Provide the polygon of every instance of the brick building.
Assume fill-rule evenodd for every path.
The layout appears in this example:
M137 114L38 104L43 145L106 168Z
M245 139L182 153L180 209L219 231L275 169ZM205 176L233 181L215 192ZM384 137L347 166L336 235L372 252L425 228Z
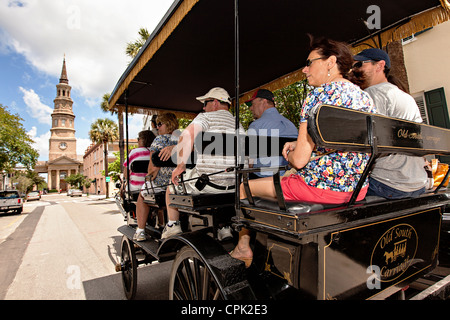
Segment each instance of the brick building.
M84 174L91 182L90 188L85 188L84 192L88 192L91 194L98 194L105 195L106 189L106 184L105 177L101 172L105 170L104 163L104 147L102 143L93 144L87 148L83 157L83 162ZM107 148L108 150L108 163L113 163L116 159L114 153L119 151L119 141L115 141L108 144ZM112 197L116 189L113 181L110 181L109 189L110 193L109 196ZM129 139L129 146L137 145L137 139Z

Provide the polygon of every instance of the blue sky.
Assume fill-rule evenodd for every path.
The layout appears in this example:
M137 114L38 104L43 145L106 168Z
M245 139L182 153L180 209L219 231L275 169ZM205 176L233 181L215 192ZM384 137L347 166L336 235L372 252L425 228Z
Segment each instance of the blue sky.
M77 153L82 155L90 143L88 135L91 123L100 118L108 117L116 121L116 117L101 111L99 107L103 94L111 92L130 61L124 52L127 42L137 39L139 28L144 27L152 32L174 0L25 0L21 1L7 0L0 0L0 104L9 107L9 111L20 115L24 120L23 125L35 143L34 147L40 152L39 160L48 160L48 140L50 136L51 119L56 93L56 86L59 82L64 55L66 59L66 65L75 116L75 126L77 142ZM142 117L136 116L130 119L130 137L136 136L142 126Z

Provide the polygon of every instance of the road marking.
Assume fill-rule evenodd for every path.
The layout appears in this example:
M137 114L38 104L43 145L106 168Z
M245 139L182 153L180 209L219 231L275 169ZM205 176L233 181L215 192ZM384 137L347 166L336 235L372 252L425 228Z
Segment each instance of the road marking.
M13 225L15 223L21 218L23 217L20 215L19 216L6 226L5 227L4 226L2 230L6 229Z

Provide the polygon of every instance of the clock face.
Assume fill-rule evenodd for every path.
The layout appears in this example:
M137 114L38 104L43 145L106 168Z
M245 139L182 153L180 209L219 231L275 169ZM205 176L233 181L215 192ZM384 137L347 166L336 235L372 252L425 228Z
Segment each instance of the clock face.
M67 148L67 144L65 142L61 142L59 146L61 150L62 148L63 150Z

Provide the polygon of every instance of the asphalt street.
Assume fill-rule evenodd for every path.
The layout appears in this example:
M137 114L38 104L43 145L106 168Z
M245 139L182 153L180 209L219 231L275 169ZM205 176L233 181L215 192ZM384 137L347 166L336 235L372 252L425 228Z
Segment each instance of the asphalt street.
M19 215L6 214L0 215L0 259L2 267L0 269L0 300L125 300L122 286L121 273L115 273L115 265L120 259L120 248L122 236L116 229L125 223L113 199L106 199L96 196L73 198L62 195L44 195L41 200L25 203L23 213ZM171 261L161 264L157 263L139 268L137 299L159 300L168 298L168 278L171 266Z

